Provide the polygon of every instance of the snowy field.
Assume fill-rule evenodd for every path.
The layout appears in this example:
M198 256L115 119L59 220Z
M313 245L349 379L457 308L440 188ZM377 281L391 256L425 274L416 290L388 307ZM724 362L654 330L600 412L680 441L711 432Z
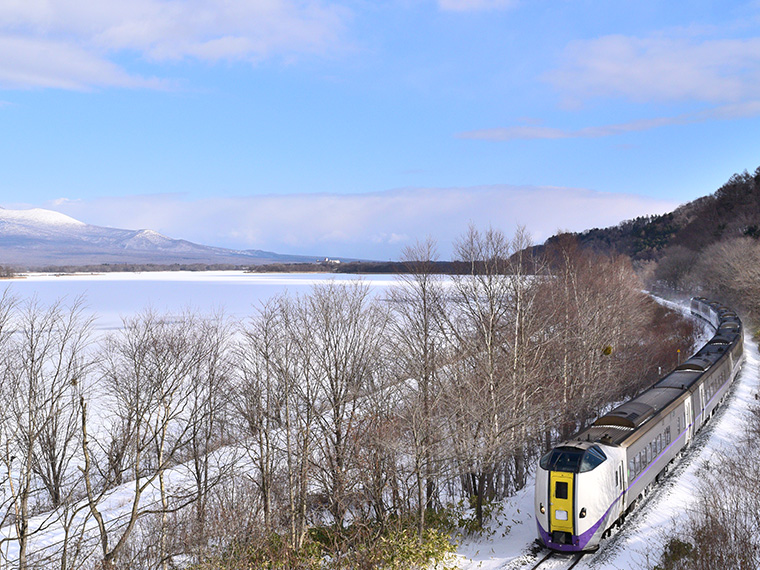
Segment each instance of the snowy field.
M658 562L664 543L673 536L695 502L702 475L709 469L710 461L722 451L732 449L735 437L743 432L750 403L754 404L760 387L760 356L757 345L745 334L745 363L725 404L695 438L689 451L635 511L627 519L623 527L603 542L598 552L587 556L576 566L576 570L649 570ZM458 566L463 570L514 570L532 567L539 559L534 555L536 530L533 514L533 484L505 502L490 529L490 536L464 541L458 550ZM557 567L567 567L568 561L557 561ZM548 563L541 566L542 570L553 567Z
M253 314L256 307L273 296L284 293L308 293L314 285L331 281L347 282L359 279L368 284L371 290L381 294L397 282L392 275L363 276L335 274L257 274L240 271L190 272L177 272L109 273L97 274L29 274L21 278L0 282L0 289L5 287L22 300L36 297L44 307L63 297L68 302L82 295L88 312L96 316L95 329L103 331L121 327L121 318L129 316L147 308L170 313L191 309L203 314L223 310L228 316L243 319Z

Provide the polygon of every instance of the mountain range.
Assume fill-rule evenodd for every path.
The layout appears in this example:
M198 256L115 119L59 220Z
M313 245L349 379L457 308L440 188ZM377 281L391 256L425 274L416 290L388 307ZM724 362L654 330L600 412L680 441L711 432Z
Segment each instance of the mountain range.
M129 263L134 264L214 264L257 265L270 263L313 262L316 258L309 256L285 255L259 250L237 250L206 246L179 239L170 238L150 229L128 230L90 225L55 211L40 209L17 210L0 208L0 265L26 269L48 266L109 264Z

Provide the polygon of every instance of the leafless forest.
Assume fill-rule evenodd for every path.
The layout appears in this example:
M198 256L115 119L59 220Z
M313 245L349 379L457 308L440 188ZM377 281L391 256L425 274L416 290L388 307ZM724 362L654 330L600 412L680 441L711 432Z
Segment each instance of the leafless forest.
M412 567L413 556L431 557L453 525L476 529L488 514L489 504L525 486L531 465L544 449L595 418L604 408L649 384L691 346L691 326L644 295L627 258L596 255L579 249L573 239L560 240L539 259L526 259L530 240L521 230L511 238L494 229L482 232L473 228L455 244L456 258L474 268L470 275L440 276L428 270L437 257L435 242L418 243L403 253L410 270L384 298L373 297L364 283L319 285L308 295L274 297L256 309L246 322L232 322L223 315L163 315L147 311L125 319L122 329L94 341L89 317L80 302L41 306L33 300L0 299L0 353L3 359L1 438L2 525L8 529L0 545L0 568L213 568ZM404 539L415 552L398 565ZM57 536L49 548L34 539L44 533Z

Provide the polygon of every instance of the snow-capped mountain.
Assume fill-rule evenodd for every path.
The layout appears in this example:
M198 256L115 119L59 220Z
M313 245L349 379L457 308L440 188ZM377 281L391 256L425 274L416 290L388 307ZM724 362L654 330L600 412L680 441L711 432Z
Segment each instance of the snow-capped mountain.
M128 230L89 225L58 212L42 209L15 210L0 208L0 266L7 265L30 268L53 265L77 265L111 263L155 263L159 264L182 263L258 264L276 262L314 261L313 257L283 255L257 250L234 250L200 245L184 240L170 238L150 229Z

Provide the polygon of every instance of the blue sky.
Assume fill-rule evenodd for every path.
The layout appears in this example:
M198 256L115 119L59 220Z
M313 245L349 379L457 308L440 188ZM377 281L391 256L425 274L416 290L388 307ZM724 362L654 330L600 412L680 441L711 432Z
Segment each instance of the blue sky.
M0 6L0 206L15 208L52 208L91 224L148 229L210 245L337 256L396 258L403 246L432 234L445 258L468 224L499 227L509 234L522 223L539 243L559 229L581 230L661 211L714 191L734 173L760 166L760 2L550 0L250 0L6 0Z

